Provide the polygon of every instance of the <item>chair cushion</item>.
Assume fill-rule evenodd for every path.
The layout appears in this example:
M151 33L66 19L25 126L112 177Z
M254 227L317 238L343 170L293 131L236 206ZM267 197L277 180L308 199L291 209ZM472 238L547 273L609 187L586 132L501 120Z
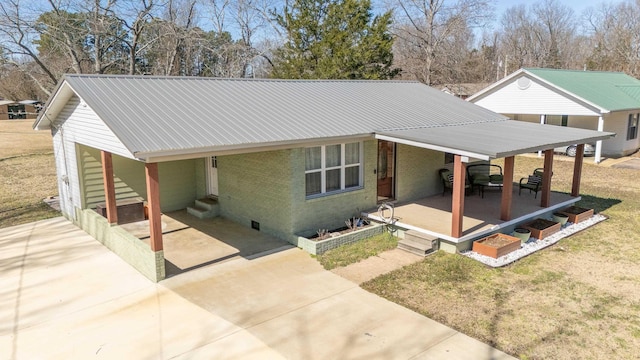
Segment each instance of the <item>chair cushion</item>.
M503 175L494 174L489 176L489 180L491 183L498 184L503 182Z

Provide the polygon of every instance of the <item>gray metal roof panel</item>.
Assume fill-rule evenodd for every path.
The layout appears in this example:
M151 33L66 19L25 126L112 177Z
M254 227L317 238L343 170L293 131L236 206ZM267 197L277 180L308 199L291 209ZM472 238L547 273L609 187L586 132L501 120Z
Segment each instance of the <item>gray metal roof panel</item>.
M589 143L609 138L616 135L614 133L525 122L509 120L493 122L489 124L476 123L444 127L391 131L376 131L377 134L427 144L488 156L490 158L499 158L578 143Z
M490 122L505 120L503 116L416 82L386 81L290 80L198 78L192 77L162 77L95 75L65 75L65 81L101 118L132 153L211 148L247 144L271 143L332 137L370 134L377 130L410 129Z

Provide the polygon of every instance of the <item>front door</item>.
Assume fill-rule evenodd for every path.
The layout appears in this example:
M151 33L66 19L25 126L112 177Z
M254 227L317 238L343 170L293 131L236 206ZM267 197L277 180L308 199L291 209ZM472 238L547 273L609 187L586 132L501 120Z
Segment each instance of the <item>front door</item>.
M209 197L217 197L219 193L218 190L218 177L217 160L217 156L212 156L207 158L207 191Z
M394 192L395 186L394 182L395 176L395 144L396 143L382 140L378 140L378 153L377 176L377 193L378 201L390 200L395 198L395 194Z

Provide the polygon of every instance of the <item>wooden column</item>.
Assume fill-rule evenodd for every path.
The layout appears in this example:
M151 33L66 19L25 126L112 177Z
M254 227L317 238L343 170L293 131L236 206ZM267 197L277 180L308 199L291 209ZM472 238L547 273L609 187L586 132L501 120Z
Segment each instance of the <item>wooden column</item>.
M462 161L462 157L459 155L455 155L453 173L454 173L454 177L452 193L452 227L451 236L455 238L459 238L462 236L464 209L465 181L465 165Z
M101 158L103 175L104 189L106 205L107 219L110 224L117 224L118 221L117 214L115 190L113 168L112 158L112 154L101 149Z
M602 140L598 140L596 143L595 156L595 163L597 164L601 162L602 144ZM598 120L597 131L601 132L604 131L604 123L603 116L599 116Z
M145 166L146 184L147 190L147 199L150 234L150 243L152 251L156 252L164 249L163 248L161 220L160 203L158 166L157 163L146 163Z
M571 196L578 197L580 192L581 174L583 162L584 150L585 144L579 144L576 149L576 155L574 161L574 166L573 175Z
M550 207L550 202L551 180L553 169L553 163L554 149L545 150L544 161L544 172L542 180L541 199L541 207Z
M511 220L511 211L513 191L514 160L514 156L511 156L504 159L504 172L502 193L501 204L501 211L500 216L501 220L506 221Z

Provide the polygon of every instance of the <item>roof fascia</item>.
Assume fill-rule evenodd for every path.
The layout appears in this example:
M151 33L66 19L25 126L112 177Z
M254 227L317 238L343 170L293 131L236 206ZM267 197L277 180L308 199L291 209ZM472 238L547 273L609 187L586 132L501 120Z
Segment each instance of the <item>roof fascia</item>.
M521 68L500 80L494 83L474 94L470 96L465 100L472 102L485 96L489 93L494 91L494 89L501 87L504 83L508 82L512 79L525 72L525 69Z
M195 149L183 149L172 151L144 152L135 152L134 155L138 160L149 163L192 159L210 156L234 155L241 154L262 152L289 149L299 147L307 147L336 144L352 141L352 142L369 140L373 139L373 133L350 136L346 136L325 138L320 138L305 140L297 140L269 143L244 144L238 145L210 147Z
M33 124L32 128L35 130L47 130L51 128L51 122L55 119L66 104L67 101L72 97L75 92L66 81L66 76L62 78L53 94L48 101L44 104L43 108Z
M376 139L394 142L421 148L429 149L442 152L446 152L468 157L484 160L490 160L490 155L471 152L458 149L429 144L405 139L398 137L391 136L379 134L375 134Z
M577 141L561 142L556 143L546 144L542 146L536 146L528 148L520 149L513 151L502 152L494 154L493 158L502 158L533 152L546 150L564 146L572 145L577 143L582 144L590 143L611 138L616 136L616 133L606 132L602 132L602 135L583 138Z

